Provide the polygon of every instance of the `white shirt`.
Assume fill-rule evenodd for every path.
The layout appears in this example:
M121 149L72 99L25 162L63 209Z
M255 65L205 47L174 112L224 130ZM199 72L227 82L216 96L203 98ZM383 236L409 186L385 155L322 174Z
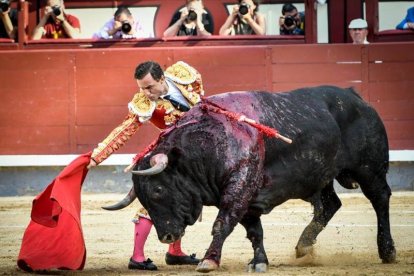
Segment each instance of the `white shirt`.
M178 87L175 84L175 83L166 77L165 79L166 79L169 89L166 95L161 96L161 98L163 98L168 95L173 99L180 103L180 104L189 108L190 107L187 100L186 99L182 94Z

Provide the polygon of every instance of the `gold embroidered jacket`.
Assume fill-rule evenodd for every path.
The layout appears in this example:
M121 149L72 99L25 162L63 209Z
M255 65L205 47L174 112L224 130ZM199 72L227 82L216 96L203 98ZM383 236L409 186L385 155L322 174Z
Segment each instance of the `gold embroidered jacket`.
M156 101L152 101L146 97L144 93L141 91L134 95L133 99L128 104L129 113L122 123L118 126L93 150L92 159L98 164L102 162L127 142L133 134L135 134L142 124L149 121L155 125L158 129L163 129L175 123L176 120L182 116L183 112L178 110L168 101L160 98ZM166 69L164 73L165 77L173 81L191 107L192 107L201 100L201 97L204 93L201 76L197 70L182 61L179 61Z

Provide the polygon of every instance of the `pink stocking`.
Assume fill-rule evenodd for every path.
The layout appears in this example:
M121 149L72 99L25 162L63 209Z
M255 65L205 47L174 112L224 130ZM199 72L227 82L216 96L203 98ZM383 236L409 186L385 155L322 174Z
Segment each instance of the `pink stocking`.
M173 243L169 244L168 254L169 252L171 255L180 256L185 256L186 254L182 251L181 246L181 239Z
M135 222L135 226L134 249L132 259L137 262L142 262L146 260L144 253L144 246L153 224L152 221L146 218L140 217L138 222Z

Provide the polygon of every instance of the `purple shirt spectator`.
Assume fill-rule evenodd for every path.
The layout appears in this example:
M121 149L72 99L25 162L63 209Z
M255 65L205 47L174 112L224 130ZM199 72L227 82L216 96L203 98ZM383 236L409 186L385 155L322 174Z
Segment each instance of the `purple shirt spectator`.
M113 18L106 22L105 24L98 32L94 33L92 38L97 39L117 39L140 38L144 38L153 37L152 33L145 31L143 27L138 20L133 17L128 8L124 7L119 7L115 13Z

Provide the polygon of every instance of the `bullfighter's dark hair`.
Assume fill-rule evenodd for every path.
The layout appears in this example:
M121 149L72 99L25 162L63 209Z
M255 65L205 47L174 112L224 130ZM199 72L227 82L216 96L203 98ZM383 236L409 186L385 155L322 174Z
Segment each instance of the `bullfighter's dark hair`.
M259 2L260 1L256 0L251 1L255 4L256 8L254 9L254 13L256 13L258 11L259 7ZM239 4L244 0L238 0Z
M119 6L117 10L115 11L114 18L116 18L122 14L127 14L125 15L130 16L132 15L129 9L125 6Z
M161 67L157 62L151 61L147 61L138 65L135 71L135 79L142 80L149 72L155 81L159 81L164 75L164 73Z
M294 6L294 5L290 3L287 3L283 5L282 10L282 15L285 15L286 12L290 12L294 10L297 10L296 6Z

